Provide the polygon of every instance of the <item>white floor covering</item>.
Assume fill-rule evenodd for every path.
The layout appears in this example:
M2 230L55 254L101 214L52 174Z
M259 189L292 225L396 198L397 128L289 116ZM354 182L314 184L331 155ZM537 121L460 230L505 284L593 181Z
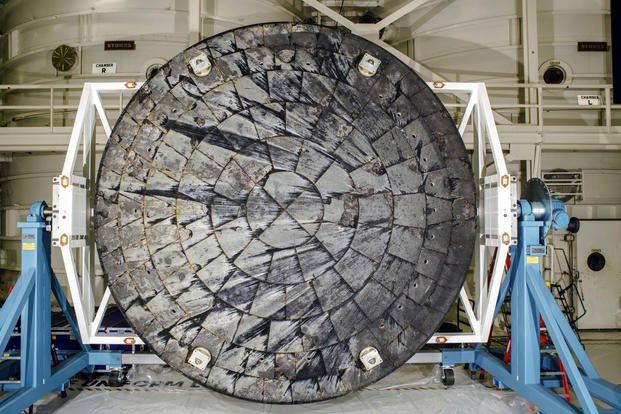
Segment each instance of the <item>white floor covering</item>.
M192 388L190 382L178 373L163 367L142 367L130 373L130 383L124 390L112 389L94 381L85 385L93 385L90 390L70 390L68 398L62 399L56 396L51 396L40 402L34 412L63 414L100 413L164 414L175 413L191 414L200 413L226 414L247 413L272 413L276 414L305 413L323 414L328 413L353 414L364 413L418 413L517 414L534 412L531 405L511 391L496 391L470 379L462 368L456 367L456 384L448 389L441 384L436 367L428 365L406 365L389 376L361 391L334 400L293 406L261 404L244 401L201 388Z
M108 387L103 381L97 380L76 384L65 399L52 394L40 401L35 408L35 413L75 414L79 413L108 414L120 413L145 414L195 414L199 413L222 414L252 413L289 414L303 413L324 414L365 414L386 413L390 414L417 413L511 414L532 413L536 411L532 405L511 391L498 391L487 381L483 383L471 380L462 367L455 367L456 384L451 387L444 387L439 379L439 367L435 365L406 365L387 377L363 390L336 399L318 403L298 405L274 405L254 403L233 398L197 386L193 387L191 381L170 368L162 366L138 366L128 374L129 384L121 389ZM615 384L621 384L621 332L595 332L582 334L589 356L603 378Z

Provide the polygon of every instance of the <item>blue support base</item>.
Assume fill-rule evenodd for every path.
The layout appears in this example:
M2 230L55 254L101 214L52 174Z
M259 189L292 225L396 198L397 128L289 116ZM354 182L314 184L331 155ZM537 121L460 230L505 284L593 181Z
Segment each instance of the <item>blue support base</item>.
M14 414L26 409L48 393L66 388L71 377L90 366L101 365L121 367L121 354L117 351L94 351L82 343L80 351L53 366L51 346L51 293L53 293L78 338L79 333L67 300L51 268L50 259L50 234L45 215L46 203L39 201L32 205L26 221L18 224L21 229L22 247L22 272L11 293L0 310L0 350L4 355L9 340L19 320L20 331L19 370L19 383L6 384L1 391L9 391L0 400L0 412Z
M496 310L497 315L507 294L511 291L511 365L506 364L479 344L472 349L443 349L443 366L467 363L472 367L479 367L490 373L499 384L512 389L537 406L541 412L553 414L568 413L587 413L591 414L603 412L621 413L621 388L601 379L582 346L566 319L540 273L539 259L545 254L546 223L535 216L528 201L520 200L521 214L518 224L518 244L511 248L512 264L503 282ZM578 400L579 405L572 404L545 386L549 383L541 378L540 327L540 315L544 322L557 353L564 366L569 383ZM555 214L566 214L559 200L554 200ZM595 405L595 398L608 405L613 409L600 409Z

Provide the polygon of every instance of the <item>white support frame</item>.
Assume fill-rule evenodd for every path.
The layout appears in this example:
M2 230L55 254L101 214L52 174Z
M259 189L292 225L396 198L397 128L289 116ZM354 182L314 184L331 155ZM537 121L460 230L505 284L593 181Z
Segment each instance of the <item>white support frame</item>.
M473 331L466 333L435 333L428 342L435 344L454 343L479 343L487 341L493 324L493 314L504 273L504 265L510 244L515 243L514 226L515 195L511 192L515 187L507 169L485 85L481 83L461 83L436 82L428 84L435 93L468 95L464 116L457 128L463 137L467 124L472 121L474 132L474 145L473 168L477 187L479 236L475 245L475 306L471 306L469 293L463 286L459 296ZM95 273L93 261L97 259L94 249L92 232L88 225L93 215L90 198L91 182L73 172L82 151L81 164L83 170L94 171L93 145L95 125L97 118L101 121L107 137L111 135L111 127L101 103L100 93L135 91L141 83L129 82L112 82L108 83L85 83L62 172L54 181L54 213L52 240L54 246L60 247L68 280L70 296L74 306L81 339L86 344L144 344L138 336L115 332L104 332L101 328L101 323L111 296L109 288L105 290L102 300L95 306L93 284ZM490 175L486 175L487 168L485 159L488 148L492 155L495 171ZM488 281L487 269L494 247L497 251L491 276ZM77 255L82 270L78 272Z
M94 183L81 176L74 173L81 151L81 170L94 179L96 168L94 155L96 122L98 117L108 139L111 134L111 127L103 107L100 94L129 92L137 90L143 83L132 82L85 83L83 89L61 174L54 178L53 222L52 229L52 245L60 248L68 282L70 295L74 308L81 341L85 344L145 344L138 336L119 333L110 333L102 332L101 325L111 294L107 286L100 302L96 308L93 286L95 275L95 262L97 258L94 246L94 238L90 225L93 212L90 194Z
M469 121L473 126L473 138L474 150L472 162L477 195L478 222L477 226L478 236L475 242L474 261L475 307L472 306L466 285L461 288L459 296L471 328L471 332L461 333L436 333L428 340L429 344L462 343L480 343L487 342L492 328L499 291L505 272L505 264L510 245L517 242L515 233L516 221L515 179L509 176L486 88L484 83L439 82L428 82L429 87L437 94L467 95L468 99L463 116L458 126L459 133L463 136ZM489 149L492 155L494 171L487 176L486 155ZM488 276L488 265L493 270Z

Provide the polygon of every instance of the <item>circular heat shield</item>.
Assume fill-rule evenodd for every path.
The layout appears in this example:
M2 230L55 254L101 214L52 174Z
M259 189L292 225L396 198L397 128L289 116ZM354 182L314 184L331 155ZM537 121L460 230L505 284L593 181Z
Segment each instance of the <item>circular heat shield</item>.
M469 265L475 233L474 187L471 169L462 140L444 106L414 72L381 48L355 35L320 26L281 23L250 26L216 35L185 50L159 69L134 96L117 123L103 155L97 183L95 228L100 259L114 298L135 330L164 361L199 383L230 395L262 402L299 403L333 398L376 381L407 361L437 329L459 291Z

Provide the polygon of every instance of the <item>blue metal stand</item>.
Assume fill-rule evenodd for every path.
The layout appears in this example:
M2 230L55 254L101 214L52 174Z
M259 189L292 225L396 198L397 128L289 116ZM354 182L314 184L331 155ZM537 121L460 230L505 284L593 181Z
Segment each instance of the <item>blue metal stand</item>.
M4 354L9 340L19 320L20 326L20 346L19 383L3 384L0 390L8 392L0 398L0 413L17 413L33 404L42 397L55 390L65 391L71 377L92 365L100 365L121 366L121 353L114 351L95 351L82 343L82 350L53 366L51 350L51 292L53 292L70 325L79 338L79 333L66 297L51 268L50 259L50 234L45 215L46 203L37 200L31 207L26 222L17 223L21 229L22 247L22 272L13 289L0 311L0 351Z
M503 282L496 311L497 315L508 292L511 291L511 365L506 364L480 345L470 349L443 349L443 366L450 366L461 363L468 363L471 367L484 369L492 375L499 384L512 389L534 404L544 413L577 413L621 412L621 389L601 379L575 334L564 316L540 273L539 259L546 253L545 239L547 220L541 216L541 206L526 200L519 200L518 243L511 250L512 264ZM540 331L540 314L543 319L556 350L564 366L571 386L579 402L579 408L544 386L541 376ZM554 198L547 213L554 229L567 229L569 218L562 203ZM596 408L594 397L614 408L608 410Z

